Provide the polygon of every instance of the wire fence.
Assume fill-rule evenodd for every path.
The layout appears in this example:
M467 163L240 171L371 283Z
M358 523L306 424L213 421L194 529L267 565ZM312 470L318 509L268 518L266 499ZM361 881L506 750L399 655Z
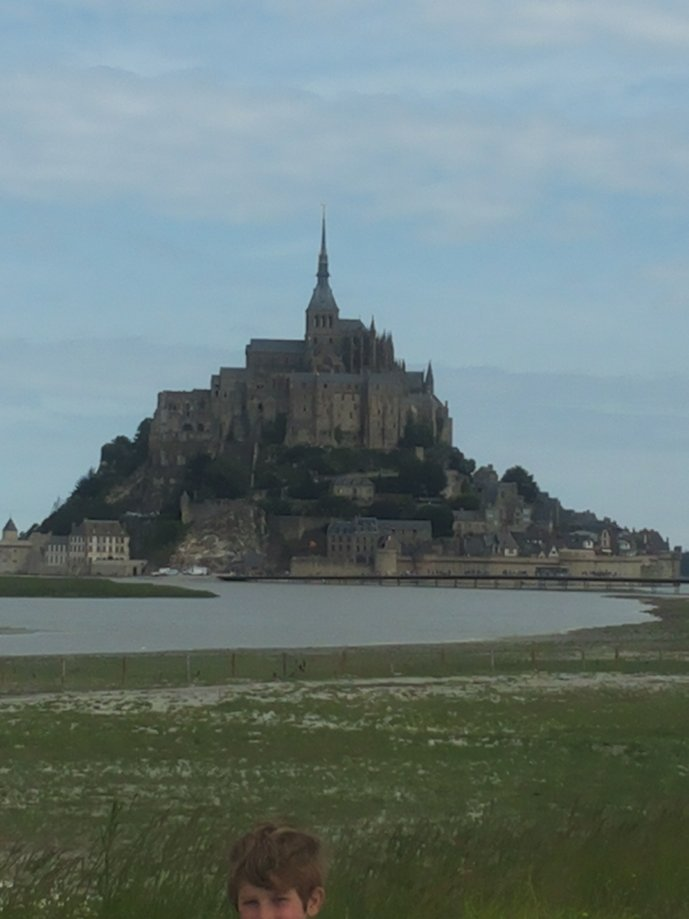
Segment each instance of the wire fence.
M630 646L595 647L522 643L508 648L469 648L457 645L290 650L239 650L28 657L22 656L0 658L0 694L178 687L200 685L221 685L244 680L277 681L420 677L435 678L488 674L507 674L534 671L552 672L689 673L689 648L641 648Z

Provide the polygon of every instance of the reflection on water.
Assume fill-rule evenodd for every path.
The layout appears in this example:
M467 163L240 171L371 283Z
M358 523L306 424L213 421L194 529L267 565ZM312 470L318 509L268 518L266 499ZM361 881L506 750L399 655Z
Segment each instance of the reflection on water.
M220 596L210 599L64 599L0 598L0 655L55 654L232 648L284 648L451 642L568 631L579 628L648 621L642 602L585 592L485 590L422 587L336 586L294 584L257 584L188 579L189 586L209 586ZM28 632L3 633L3 629L32 630Z

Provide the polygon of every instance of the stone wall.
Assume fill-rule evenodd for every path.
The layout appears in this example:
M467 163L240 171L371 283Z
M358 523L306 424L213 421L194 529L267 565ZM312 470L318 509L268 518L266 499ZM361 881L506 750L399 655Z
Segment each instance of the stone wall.
M540 573L551 572L553 577L560 573L575 577L641 578L675 578L679 576L679 557L671 552L660 556L597 556L581 557L571 556L566 559L546 559L519 557L424 556L413 561L408 557L401 556L398 560L398 574L409 574L439 576L443 575L494 576L511 575L518 576L534 576Z

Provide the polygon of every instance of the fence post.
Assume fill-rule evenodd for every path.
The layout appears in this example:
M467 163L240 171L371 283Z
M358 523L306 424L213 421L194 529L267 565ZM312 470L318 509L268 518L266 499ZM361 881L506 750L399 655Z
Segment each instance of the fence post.
M287 674L287 653L282 651L282 678L286 680Z
M60 678L60 682L61 690L63 691L65 690L66 676L66 661L64 657L61 658Z
M121 684L124 689L126 683L127 667L127 657L123 655L121 662Z
M490 652L490 668L491 672L495 672L495 653L493 649L491 649Z
M187 685L191 685L191 655L187 653L186 656L186 677Z

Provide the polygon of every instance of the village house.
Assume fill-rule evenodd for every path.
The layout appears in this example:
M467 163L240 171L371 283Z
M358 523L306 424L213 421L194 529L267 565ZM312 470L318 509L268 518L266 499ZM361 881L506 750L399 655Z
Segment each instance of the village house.
M72 532L67 536L32 532L27 538L21 538L11 517L4 526L0 543L0 573L7 574L86 575L127 576L144 573L145 560L130 560L129 537L119 521L85 519L72 527Z

